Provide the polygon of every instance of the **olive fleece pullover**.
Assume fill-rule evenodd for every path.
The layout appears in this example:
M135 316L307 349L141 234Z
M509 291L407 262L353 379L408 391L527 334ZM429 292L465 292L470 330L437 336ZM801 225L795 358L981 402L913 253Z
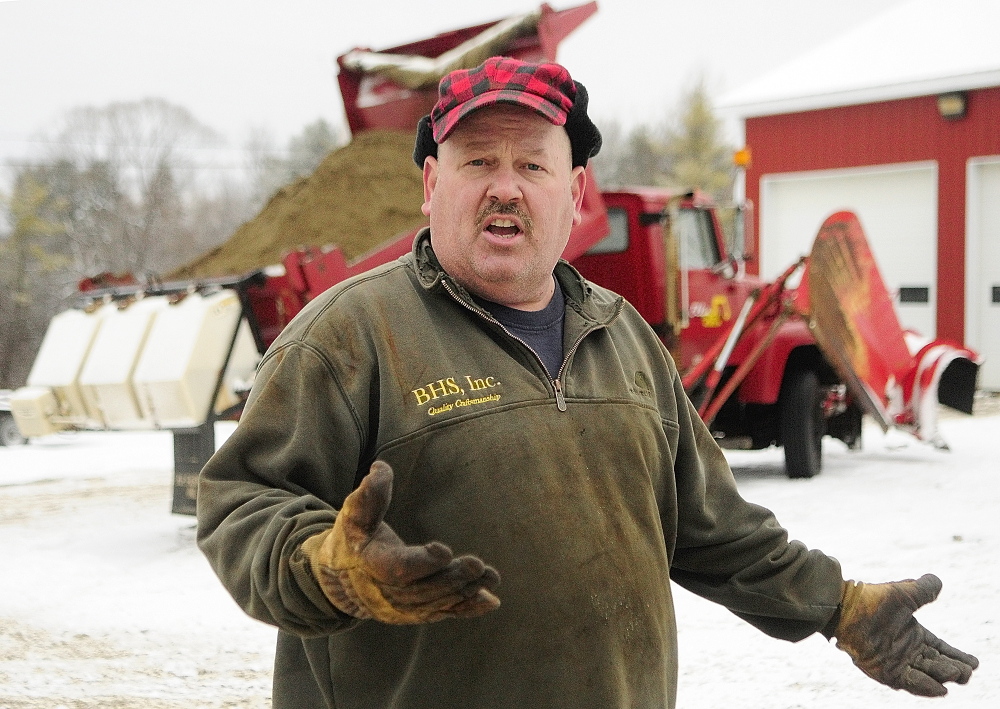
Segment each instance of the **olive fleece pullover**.
M796 641L824 627L839 603L842 579L837 561L791 540L769 511L741 499L724 456L686 397L673 361L651 329L624 299L581 278L568 264L560 263L555 272L566 298L565 357L558 375L550 379L540 361L440 269L424 230L408 256L333 287L306 306L265 355L241 422L202 472L198 497L198 543L227 589L250 616L278 627L273 703L274 709L475 707L479 709L674 707L677 680L676 635L670 580L725 606L772 636ZM395 472L393 499L385 521L409 544L443 541L458 554L473 553L501 572L500 608L482 617L413 626L392 626L350 618L332 607L314 582L299 544L332 525L341 504L375 459L386 460Z

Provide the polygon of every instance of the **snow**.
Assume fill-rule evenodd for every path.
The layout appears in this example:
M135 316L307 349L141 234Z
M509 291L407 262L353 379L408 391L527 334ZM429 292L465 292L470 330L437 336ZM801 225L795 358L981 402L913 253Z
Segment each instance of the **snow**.
M194 544L194 518L169 513L172 493L172 438L164 432L62 434L35 440L29 446L0 448L0 541L5 565L0 575L0 709L100 707L158 709L189 707L268 707L275 630L246 617L224 591ZM841 559L846 576L876 583L934 572L945 582L941 598L917 614L921 621L946 641L979 657L983 664L968 686L951 688L948 699L935 701L952 709L990 706L1000 694L998 612L1000 480L996 458L1000 449L1000 406L972 417L945 415L940 425L952 451L940 451L898 432L866 427L863 449L851 452L836 441L826 441L824 472L810 481L785 479L780 450L728 453L744 497L772 508L794 536ZM841 709L848 706L919 707L928 701L884 688L854 669L848 657L817 635L795 645L766 637L725 610L675 587L680 647L679 708L690 709L731 706L743 709ZM217 441L226 438L233 424L218 424Z

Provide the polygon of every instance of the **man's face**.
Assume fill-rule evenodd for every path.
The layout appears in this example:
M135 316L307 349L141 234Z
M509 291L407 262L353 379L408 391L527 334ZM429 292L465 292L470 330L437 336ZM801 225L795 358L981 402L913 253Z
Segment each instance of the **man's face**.
M584 167L572 167L570 142L564 128L552 125L543 117L526 108L502 104L478 110L462 120L438 150L438 158L427 157L423 173L425 201L422 210L429 216L433 249L443 268L468 291L492 301L526 310L542 309L550 300L554 288L552 271L568 240L573 225L580 223L582 199L586 182Z

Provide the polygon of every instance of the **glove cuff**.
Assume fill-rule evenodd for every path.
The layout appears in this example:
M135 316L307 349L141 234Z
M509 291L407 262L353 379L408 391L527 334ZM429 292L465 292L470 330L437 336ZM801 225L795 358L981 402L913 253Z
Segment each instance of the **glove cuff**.
M842 609L842 605L839 603L829 621L820 632L828 641L833 639L836 635L836 631L841 619Z
M321 556L320 551L326 539L332 531L332 528L306 538L299 547L306 558L310 570L315 580L319 583L321 578L320 571L321 564L320 559Z
M327 594L314 571L310 554L303 548L305 543L300 543L289 559L289 570L297 588L322 615L322 620L317 619L317 623L324 623L331 617L336 620L336 625L331 627L331 631L338 630L351 626L360 621L354 616L345 612L334 603ZM313 535L311 539L322 538L323 533Z
M310 574L329 602L340 612L350 617L360 619L371 618L371 613L358 600L353 593L347 571L333 569L328 563L323 563L323 547L329 536L334 533L332 528L307 538L300 544L300 549L307 561Z

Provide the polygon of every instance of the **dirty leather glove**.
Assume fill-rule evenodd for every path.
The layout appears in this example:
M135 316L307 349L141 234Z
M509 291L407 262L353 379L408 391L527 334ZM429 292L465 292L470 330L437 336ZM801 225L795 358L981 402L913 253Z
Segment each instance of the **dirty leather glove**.
M420 624L451 618L463 618L480 616L498 607L500 602L492 592L499 583L499 573L474 556L455 557L448 547L438 541L422 545L406 545L383 519L391 500L393 473L388 464L377 460L358 488L347 497L331 529L307 539L301 544L313 574L328 599L341 611L358 618L370 618L390 624Z
M855 665L872 678L894 689L902 689L916 695L932 697L948 694L942 683L950 681L965 684L979 663L977 658L955 649L936 637L916 621L912 614L919 608L937 597L942 587L941 581L933 574L925 574L920 579L878 584L845 581L839 618L833 632L839 648L851 656Z

